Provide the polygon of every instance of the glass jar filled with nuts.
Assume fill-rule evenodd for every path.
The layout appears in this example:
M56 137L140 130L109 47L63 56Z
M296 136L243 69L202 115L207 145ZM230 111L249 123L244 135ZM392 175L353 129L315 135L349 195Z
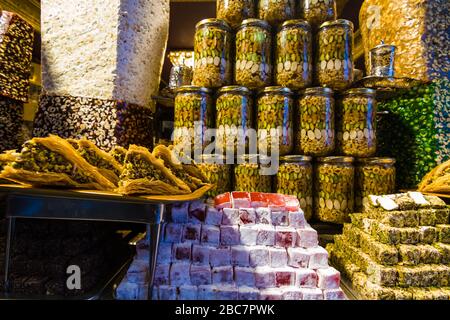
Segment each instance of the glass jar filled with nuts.
M238 158L238 164L234 168L234 191L259 192L263 192L268 193L272 192L272 176L263 174L261 168L269 166L269 160L267 157L258 155L243 155Z
M202 162L197 164L199 168L212 184L216 184L214 188L206 193L206 196L210 197L214 197L220 194L227 192L232 191L232 165L226 163L225 159L222 155L214 154L205 154L201 156Z
M387 45L383 43L382 44L375 47L375 48L371 49L369 54L370 58L370 76L390 77L394 77L394 67L396 46L392 45Z
M319 221L341 224L349 221L349 214L353 212L354 208L354 178L355 170L353 164L354 158L350 157L327 157L323 158L319 158L315 170L314 195L315 193L314 204L315 216Z
M256 6L254 0L217 0L216 11L216 15L218 19L225 20L234 30L241 24L243 20L255 17L256 13Z
M294 19L296 16L296 0L258 0L258 18L262 20L268 21L272 26L276 27L282 23L287 20Z
M253 120L253 101L250 90L244 87L236 86L227 86L222 88L218 92L218 96L216 102L216 126L218 129L216 139L216 150L222 150L223 153L230 149L236 154L239 149L241 154L246 152L248 146L247 135L248 130L252 128Z
M213 109L212 92L207 88L195 86L182 86L177 89L174 104L174 144L180 145L184 148L190 148L191 152L197 151L201 151L207 146L206 133L207 129L213 128Z
M395 159L391 158L361 158L356 160L355 177L355 208L356 212L362 212L363 207L368 201L368 195L386 195L395 193L396 174L395 163Z
M280 164L276 179L277 193L296 196L299 200L301 209L304 211L305 216L308 220L312 218L313 210L313 171L311 162L313 158L306 156L293 155L280 158L281 164Z
M196 30L194 40L194 60L193 85L201 86L211 88L215 88L231 84L232 80L232 63L231 59L232 39L231 27L224 20L214 19L206 19L199 22L196 26Z
M337 149L339 153L350 156L359 157L370 157L374 155L376 151L377 142L376 137L376 117L377 113L376 91L372 89L364 88L349 89L345 94L337 109L336 117L337 135Z
M312 64L312 37L311 28L307 22L302 20L290 20L283 23L276 37L276 67L275 71L276 75L276 84L282 86L288 87L294 90L302 89L310 86L312 82L313 69Z
M314 30L317 30L324 22L329 21L333 21L337 19L336 0L303 0L299 2L301 6L300 11L300 15L311 25Z
M294 145L293 128L293 113L294 103L293 94L291 90L285 87L273 86L275 87L267 87L259 93L257 104L257 119L258 141L258 147L259 153L266 154L272 154L278 148L279 155L286 155L291 153Z
M318 50L316 57L316 78L321 86L329 87L337 91L341 91L346 89L353 83L353 47L354 43L353 28L353 23L347 20L344 19L326 22L321 25L318 35L318 42L317 46Z
M302 152L307 155L316 156L325 156L331 154L335 148L335 102L332 89L326 88L318 87L306 89L303 97L297 103L298 108L297 113L299 126L297 134L297 150Z
M269 24L263 20L253 19L245 19L242 23L237 32L236 37L235 82L236 84L247 87L251 89L257 89L270 85L272 80L271 35L271 28Z

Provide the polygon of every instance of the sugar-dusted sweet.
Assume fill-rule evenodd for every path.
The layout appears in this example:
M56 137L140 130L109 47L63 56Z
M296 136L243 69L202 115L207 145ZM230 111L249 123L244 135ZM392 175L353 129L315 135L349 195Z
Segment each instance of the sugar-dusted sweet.
M268 208L269 208L273 211L285 211L286 209L285 201L284 200L284 196L279 194L266 194L266 196L268 203Z
M206 213L205 224L208 225L220 226L222 222L222 211L217 209L213 207L208 207Z
M298 211L300 207L300 203L297 197L295 196L285 195L284 197L285 207L287 211L291 211L293 212Z
M177 203L172 205L171 212L171 222L178 223L187 223L188 221L189 202L181 202L181 203Z
M250 197L251 207L255 208L266 207L268 206L267 200L264 194L259 192L250 192Z
M185 260L189 261L191 258L192 243L174 243L173 246L173 252L172 257L174 261L180 261Z
M136 283L132 283L128 281L122 281L119 285L116 290L116 296L118 300L136 300L138 296L139 286L140 285Z
M270 264L270 256L268 248L264 246L253 246L249 253L249 258L250 266L253 267L258 267L269 266Z
M307 250L310 256L309 264L309 268L312 269L328 268L328 253L324 248L317 246L319 247L309 248Z
M170 242L166 243L167 242L160 242L159 247L158 245L157 261L158 263L163 264L167 264L171 262L172 260L172 245L174 245Z
M277 211L273 209L272 208L271 217L272 225L277 226L288 226L289 224L289 212L287 211Z
M250 256L251 247L243 246L234 246L232 247L231 248L231 264L235 266L243 267L247 267L250 265L249 254Z
M216 295L218 291L219 290L217 286L213 285L202 285L198 286L198 300L215 300L217 299Z
M239 226L235 225L227 225L225 226L221 226L220 229L220 244L224 246L233 245L238 245L240 242L240 237Z
M177 296L177 288L176 286L168 285L160 285L158 288L158 292L159 300L176 300Z
M271 225L263 225L259 227L257 236L256 240L256 244L259 245L274 246L275 244L276 232L275 228Z
M198 264L209 264L210 250L212 247L207 246L203 245L194 244L192 247L192 262Z
M252 246L257 244L257 239L259 230L256 226L252 225L244 225L240 226L240 243L243 245Z
M207 285L212 283L212 276L211 267L208 265L203 265L191 264L189 271L190 278L190 283L197 286L202 285ZM188 271L186 270L185 270L186 274Z
M287 252L285 248L269 248L270 257L271 263L270 262L271 267L276 268L283 267L287 265L288 263L288 256Z
M290 211L288 216L289 224L291 227L298 228L305 228L307 223L304 215L304 212L301 210L297 211Z
M177 243L181 242L183 231L183 224L169 223L168 222L165 226L164 237L164 241L167 242Z
M210 225L202 225L201 232L201 242L202 244L215 245L219 245L220 241L220 229L218 226Z
M247 208L251 207L250 198L250 194L247 192L232 191L231 195L232 207L235 208Z
M233 208L224 208L223 210L222 221L222 225L238 225L240 220L239 219L239 209Z
M321 289L338 289L340 284L340 272L336 270L336 269L332 267L327 267L329 268L325 268L319 269L317 270L318 282L318 287Z
M275 273L273 269L268 267L259 267L255 269L255 286L258 288L271 288L275 287Z
M131 264L128 270L127 275L128 281L132 283L144 283L148 281L149 271L149 266L148 262L140 260L134 260Z
M183 230L182 242L189 242L198 243L200 242L201 228L202 226L199 224L185 224Z
M275 245L281 247L293 247L296 245L297 237L297 232L295 228L287 227L276 227L276 230Z
M199 223L203 223L205 222L206 214L206 205L203 200L198 200L190 202L188 214L188 219L190 223L199 224Z
M210 251L210 265L214 267L221 266L226 266L231 264L231 252L230 247L220 247L216 248L212 248Z
M234 286L230 285L225 285L227 286L220 286L219 291L218 289L215 296L216 298L216 300L237 300L238 298L238 288Z
M183 285L178 288L178 300L197 300L198 298L198 288L197 286L187 285Z
M296 247L298 248L287 248L288 262L286 263L290 266L297 268L307 268L309 264L310 255L308 251L306 249Z
M256 212L254 208L240 208L239 211L239 224L242 225L255 224L256 222Z
M436 227L428 226L421 226L419 227L420 237L420 242L422 243L433 244L437 239L439 235L439 226L437 225Z
M323 290L323 294L324 300L347 300L347 299L344 292L340 289L331 289L327 290Z
M318 282L318 278L316 273L314 270L303 268L299 268L301 269L296 269L296 275L295 286L298 287L313 288L317 287Z
M272 224L271 211L269 208L261 207L260 208L256 208L256 220L258 224Z
M303 298L302 294L302 290L299 288L294 287L290 287L288 288L283 288L283 300L295 301L296 300L302 300Z
M170 268L170 264L158 264L155 269L154 281L154 285L168 285L169 283Z
M173 285L183 285L190 284L190 276L189 272L191 264L188 262L175 262L171 264L170 273L170 284Z
M265 289L260 291L260 300L282 300L283 298L283 293L281 290L277 289Z
M238 266L234 267L234 278L237 286L242 286L255 287L255 270L254 268L242 267L236 267Z
M318 238L317 231L312 228L308 226L307 227L299 229L297 229L298 236L297 239L297 244L299 247L308 248L314 247L318 245Z
M212 283L217 285L218 284L229 284L233 282L233 267L231 266L224 266L220 267L216 267L212 268Z
M303 301L304 300L323 300L323 291L317 288L301 288Z
M260 291L257 289L253 287L245 287L239 286L238 289L238 299L241 300L247 301L248 300L259 300L260 298Z
M226 193L222 194L216 196L214 200L214 204L215 208L219 210L225 208L232 208L231 195L230 191Z
M277 268L273 271L275 271L275 282L277 287L289 286L293 286L295 283L295 271L293 268L285 267L283 268Z

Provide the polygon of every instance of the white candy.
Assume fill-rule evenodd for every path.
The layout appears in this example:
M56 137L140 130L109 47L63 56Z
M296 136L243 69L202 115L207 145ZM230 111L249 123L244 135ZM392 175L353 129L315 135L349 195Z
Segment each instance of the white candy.
M239 300L245 300L243 301L252 300L259 300L260 298L260 294L259 290L255 288L245 287L238 287L238 296Z
M291 288L291 287L283 290L283 300L292 300L290 301L298 300L302 300L303 296L302 295L302 290L299 288Z
M170 270L170 284L173 285L183 285L190 284L190 277L189 273L190 267L190 263L187 263L184 262L180 263L172 263Z
M171 262L172 260L172 243L170 243L160 242L158 249L157 258L157 263L160 264L166 264Z
M218 291L218 290L217 286L209 285L202 285L198 287L198 300L217 300L216 295Z
M183 225L181 224L169 223L165 225L164 240L167 242L179 243L181 241L183 230Z
M415 203L421 206L429 206L430 204L424 197L422 193L418 192L408 192L408 195L412 198Z
M283 291L278 289L266 289L260 291L260 300L282 300L283 298Z
M222 221L222 211L220 211L216 209L213 207L208 207L207 210L206 215L205 224L210 225L214 225L218 226L221 225Z
M252 246L257 244L258 229L254 226L252 226L244 225L240 227L240 243L244 245Z
M302 248L289 248L287 249L288 259L288 265L297 268L307 268L309 263L310 256L307 250Z
M289 212L289 222L291 227L298 228L304 228L306 225L306 220L304 216L304 212L302 211L296 211L294 212Z
M229 208L224 208L223 211L222 221L222 225L238 225L240 220L239 217L239 209Z
M270 256L268 248L267 248L263 246L254 246L250 252L249 255L250 266L253 267L261 267L270 265Z
M231 248L231 264L237 266L244 267L248 267L249 265L249 253L251 249L250 247L240 246L234 246L232 247Z
M317 288L301 288L303 300L323 300L323 295L322 290L321 290Z
M179 290L178 296L178 300L197 300L198 298L198 290L197 286L183 285L178 288Z
M237 300L238 298L238 288L233 286L221 286L216 293L216 295L215 295L217 300Z
M177 296L177 291L175 286L171 286L163 285L158 287L159 299L160 300L176 300Z
M183 236L182 241L184 242L188 242L199 243L200 241L201 229L201 225L199 224L185 224L183 230Z
M192 243L174 243L173 246L173 253L172 257L173 261L179 261L188 260L188 262L191 258Z
M327 268L328 266L328 254L327 252L324 248L320 247L314 247L316 248L311 248L307 249L310 255L309 268L312 269L316 269Z
M295 247L295 246L297 242L297 234L296 229L289 227L276 227L276 233L275 242L276 246L283 247Z
M231 251L229 247L221 247L217 248L212 248L210 251L210 265L214 267L221 266L226 266L231 264Z
M282 267L287 265L288 261L288 256L287 252L285 248L269 248L270 257L271 261L271 267L276 268Z
M192 262L198 264L208 264L209 266L209 259L210 251L211 247L200 245L193 245L192 250Z
M233 267L231 266L224 266L222 267L214 267L212 270L212 283L215 284L229 284L233 282Z
M170 268L170 264L164 264L160 265L157 265L155 269L155 273L154 282L155 285L168 285L169 283Z
M234 267L234 275L235 281L238 286L245 286L254 287L255 285L255 271L253 268L241 267Z
M218 246L220 242L220 228L216 226L208 225L202 225L201 236L201 243L203 244L207 244L214 245Z
M239 223L240 225L255 224L256 222L256 212L254 208L240 208L239 211Z
M190 277L190 283L197 286L202 285L206 285L211 284L212 280L211 274L211 269L209 265L200 265L192 264L189 271Z
M175 204L172 206L171 215L171 221L175 223L187 223L188 221L188 217L189 203L187 202L183 202L179 204Z
M347 300L347 299L344 292L340 289L332 289L328 290L324 290L323 292L324 300Z
M321 289L339 289L340 283L340 272L335 269L331 267L327 268L317 270L318 280L318 287Z
M391 211L396 210L399 208L398 204L393 200L385 196L381 196L377 198L377 200L381 207L387 211Z
M235 225L231 226L221 226L220 229L220 244L224 246L231 245L238 245L240 241L240 237L239 226L233 226Z
M271 210L268 208L257 208L256 211L256 220L258 224L271 224L272 222L271 214Z
M255 271L255 286L258 288L268 288L275 287L275 273L272 268L256 268Z
M297 230L298 234L297 240L297 244L299 247L308 248L314 247L318 245L318 238L317 231L308 226L308 227L300 229Z
M276 226L288 226L289 224L289 212L287 211L273 211L272 209L271 216L271 220L273 225Z
M313 288L317 287L318 279L316 272L314 270L301 268L296 270L296 277L295 286L298 287L302 287Z
M274 227L270 225L262 225L259 229L259 231L257 235L256 244L261 245L274 246L275 242L276 232Z

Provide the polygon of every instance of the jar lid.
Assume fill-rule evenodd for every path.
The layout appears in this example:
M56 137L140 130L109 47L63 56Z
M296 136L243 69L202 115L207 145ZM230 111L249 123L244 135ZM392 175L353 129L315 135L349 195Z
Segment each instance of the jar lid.
M238 30L242 29L241 28L254 26L263 28L269 31L271 31L271 27L269 23L267 21L259 19L249 18L251 19L246 19L242 21L241 25L239 26Z
M306 94L320 94L333 95L334 93L334 91L332 89L324 87L315 87L311 88L307 88L304 92Z
M176 89L175 92L176 93L195 92L203 93L207 94L211 94L213 92L209 89L204 87L195 86L191 85L187 85L185 86L181 86Z
M221 88L218 90L218 94L228 93L232 92L244 94L250 94L251 92L247 87L241 86L234 85L230 86L225 86Z
M376 90L368 88L354 88L348 90L343 94L348 95L356 95L360 94L361 95L376 95Z
M289 163L302 162L311 162L313 157L301 155L289 155L287 156L280 157L280 161Z
M354 25L351 21L344 19L340 19L332 21L327 21L322 24L319 29L321 29L325 27L333 26L338 25L344 25L349 26L352 30L354 29Z
M292 95L293 93L289 88L280 86L268 86L270 87L266 87L261 90L260 90L258 94L275 93L286 95Z
M321 157L317 159L318 162L323 163L346 163L350 164L354 162L354 158L353 157L337 156L333 156L331 157Z
M306 20L298 19L291 19L293 20L288 20L283 23L280 27L279 29L281 30L281 29L293 27L299 27L306 28L309 30L311 30L311 26Z
M386 44L382 43L382 44L376 46L369 51L375 51L382 50L391 51L396 49L396 46L394 45Z
M372 158L357 158L356 161L359 164L374 164L372 165L381 164L386 164L393 165L396 163L396 159L392 158L374 157L370 157Z
M203 26L207 26L209 25L218 27L230 32L233 30L231 28L225 20L218 19L214 18L210 18L208 19L204 19L197 23L195 27L197 29Z

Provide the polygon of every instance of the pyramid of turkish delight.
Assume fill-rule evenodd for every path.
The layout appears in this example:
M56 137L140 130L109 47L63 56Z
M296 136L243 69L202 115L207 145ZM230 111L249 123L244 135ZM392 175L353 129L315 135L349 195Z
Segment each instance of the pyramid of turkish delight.
M363 213L351 214L351 223L344 225L343 235L336 236L334 245L326 247L330 253L332 263L349 279L362 298L369 299L414 299L418 300L439 299L449 300L450 296L450 240L449 209L442 200L437 197L423 195L417 192L383 196L369 196L369 202L365 204Z

